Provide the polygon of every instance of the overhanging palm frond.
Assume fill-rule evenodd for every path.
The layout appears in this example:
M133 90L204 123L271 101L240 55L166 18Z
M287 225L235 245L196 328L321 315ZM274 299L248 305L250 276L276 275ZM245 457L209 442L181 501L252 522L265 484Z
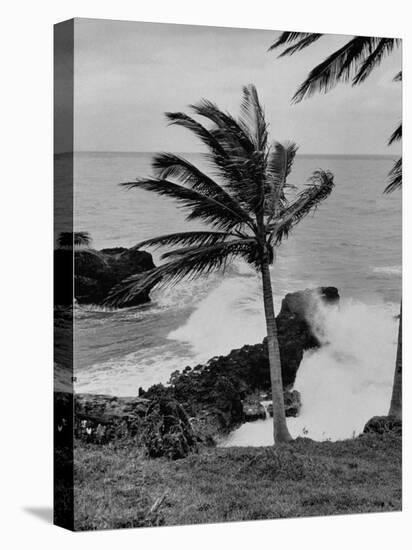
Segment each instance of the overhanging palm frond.
M310 39L315 33L290 32L286 31L281 33L277 40L269 47L268 51L273 50L283 45L290 43L301 41L305 39ZM320 38L322 35L314 35Z
M312 211L316 209L319 204L329 196L334 186L333 175L330 171L317 170L313 174L304 190L298 194L297 198L288 206L281 211L276 222L271 230L270 242L274 241L278 245L288 235L290 231L298 222Z
M395 163L389 174L388 180L389 182L387 186L384 191L385 194L391 193L396 190L402 188L402 156Z
M206 247L194 247L180 253L177 258L152 270L130 277L114 287L105 301L105 305L113 307L121 306L135 296L145 290L154 286L163 287L176 284L187 278L191 280L220 269L237 256L248 256L255 253L256 245L255 239L250 238L246 239L239 239Z
M355 85L362 83L370 74L375 67L380 64L384 56L392 52L395 45L395 39L382 38L376 47L363 63L357 72L352 82L354 86Z
M393 79L394 82L401 82L402 80L402 71L399 71L395 76Z
M379 43L379 38L354 36L350 41L333 53L325 60L313 69L309 74L307 78L300 86L292 99L293 102L298 102L318 91L327 92L332 88L340 81L348 81L353 71L359 62L363 62L372 53Z
M227 230L244 225L247 221L238 214L222 203L197 191L179 185L167 180L151 179L143 179L132 182L127 182L122 184L130 189L135 188L151 191L163 196L167 196L177 201L184 208L190 210L190 212L186 219L189 220L199 219L209 223L215 227L223 230Z
M388 145L392 145L393 143L402 139L402 122L394 131L391 136L389 140Z
M288 55L292 55L297 52L302 50L309 46L321 38L323 34L312 33L307 36L303 37L303 38L293 45L285 49L278 57L283 57Z
M227 232L195 231L191 232L183 232L165 235L145 240L139 243L132 248L136 250L145 247L155 247L179 245L183 246L190 245L195 245L199 246L212 245L226 240L237 235Z

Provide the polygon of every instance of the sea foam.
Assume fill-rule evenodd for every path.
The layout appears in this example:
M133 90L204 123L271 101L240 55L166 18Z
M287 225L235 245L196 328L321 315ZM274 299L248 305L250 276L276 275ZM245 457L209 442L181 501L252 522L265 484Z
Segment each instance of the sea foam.
M320 303L315 318L308 320L323 345L318 349L306 351L298 371L294 388L301 392L303 406L299 417L287 419L289 429L293 437L304 436L317 440L337 440L353 437L361 433L365 424L372 416L388 414L396 352L397 323L395 306L386 304L367 305L361 302L352 300L342 300L339 306L325 306ZM245 424L231 434L227 440L222 443L223 446L259 446L273 444L272 427L272 419L268 418L266 420Z

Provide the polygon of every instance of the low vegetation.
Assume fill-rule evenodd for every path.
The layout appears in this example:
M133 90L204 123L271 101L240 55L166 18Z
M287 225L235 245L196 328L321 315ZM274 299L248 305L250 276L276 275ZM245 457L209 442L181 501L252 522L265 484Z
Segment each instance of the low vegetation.
M354 439L337 442L317 442L303 438L277 447L245 448L220 448L204 449L181 460L148 459L133 445L114 445L99 446L78 441L75 453L75 530L84 530L163 525L176 525L279 518L389 511L401 510L401 437L393 433L366 434Z

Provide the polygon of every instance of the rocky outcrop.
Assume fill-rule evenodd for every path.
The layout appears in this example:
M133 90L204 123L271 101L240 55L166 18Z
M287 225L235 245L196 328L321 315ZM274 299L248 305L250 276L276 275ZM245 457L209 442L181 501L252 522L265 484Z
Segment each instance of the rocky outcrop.
M296 390L284 390L283 395L284 398L285 414L286 417L295 417L299 416L302 404L301 401L301 394ZM267 406L267 411L270 417L273 417L273 404L271 403Z
M296 390L290 391L284 391L284 397L285 411L286 417L295 417L299 416L302 405L300 392Z
M339 303L339 294L337 288L333 287L320 287L316 289L309 289L302 291L287 294L282 302L280 311L276 319L282 368L282 376L283 382L286 387L292 386L295 381L297 371L302 360L304 351L311 348L319 346L320 342L311 327L313 321L317 316L320 304L322 303L331 305Z
M187 415L181 404L164 392L163 394L154 399L115 397L104 395L79 394L75 396L75 418L74 429L75 437L87 442L99 444L108 443L113 441L134 440L136 444L145 447L149 456L153 458L165 456L171 459L183 458L197 449L197 440Z
M76 436L98 443L125 437L134 437L145 446L151 456L164 456L177 457L196 448L196 441L210 446L217 435L223 435L242 423L266 418L266 411L259 401L271 399L271 388L267 347L265 339L261 344L247 345L224 356L215 357L203 365L185 368L172 374L168 385L157 384L145 391L139 388L138 397L130 398L120 398L105 396L76 396ZM277 320L284 390L285 416L298 416L301 408L301 396L292 386L305 350L320 345L307 319L319 305L319 297L327 303L335 303L339 300L338 290L330 286L314 290L288 294L283 301Z
M75 436L80 439L93 443L107 443L111 441L141 436L143 426L143 422L150 404L150 400L145 399L138 397L117 397L105 395L85 394L76 394L75 399Z
M99 251L87 248L79 248L74 250L74 293L78 304L99 304L103 303L109 292L115 285L132 275L144 272L155 267L150 253L143 251L118 247L120 248L110 248ZM72 300L71 289L71 284L62 284L72 277L73 265L73 251L69 248L61 248L54 251L55 286L55 305L70 305ZM121 306L128 307L150 302L149 288Z
M390 432L395 434L402 435L402 421L393 416L375 416L370 419L366 424L363 431L364 434L371 433L384 434Z
M265 408L259 400L260 399L255 399L251 400L246 400L242 403L243 407L243 417L245 422L252 422L258 420L262 420L266 418L266 412Z
M207 364L188 367L172 374L168 388L161 385L154 386L146 392L141 390L140 395L150 399L159 392L168 391L181 403L190 416L196 418L201 429L205 429L208 436L227 432L245 421L245 405L253 394L265 391L267 400L271 400L271 384L266 339L260 344L244 346L240 349L231 351L228 355L212 358ZM319 346L320 343L314 334L308 321L314 314L320 303L336 304L340 297L335 287L321 287L316 289L287 294L283 301L277 321L285 404L285 412L287 416L298 416L301 406L300 392L290 391L305 350ZM256 409L246 416L263 418L263 412Z

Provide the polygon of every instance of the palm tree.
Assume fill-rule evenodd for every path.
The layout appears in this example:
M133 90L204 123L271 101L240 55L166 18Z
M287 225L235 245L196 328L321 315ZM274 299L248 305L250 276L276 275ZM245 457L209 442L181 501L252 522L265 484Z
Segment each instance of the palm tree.
M388 415L393 416L401 421L402 417L402 303L401 301L399 320L397 348L394 377L391 400ZM389 182L385 190L385 193L390 193L397 189L400 189L402 185L402 158L398 158L389 174ZM394 131L389 140L389 145L402 139L402 123L395 131ZM394 79L400 81L402 78L402 73L399 73Z
M402 303L401 307L399 319L398 338L396 359L394 377L390 407L388 414L389 416L393 416L401 421L402 417Z
M292 102L298 102L320 91L326 93L340 82L346 82L350 80L353 86L361 84L381 62L383 58L401 44L401 39L355 36L343 46L334 52L312 70L292 98ZM275 42L270 46L269 51L281 47L285 48L279 57L293 54L309 46L321 38L323 34L291 32L283 32ZM401 419L402 397L402 304L399 319L398 343L393 388L389 414ZM388 194L402 187L402 156L395 163L388 175L388 183L384 191ZM402 123L400 123L389 138L388 146L402 138ZM395 75L393 81L398 82L402 81L402 70Z
M287 181L297 149L294 143L269 145L267 125L255 87L251 85L244 88L239 120L233 117L206 99L191 107L195 115L205 118L212 125L209 129L194 118L183 113L165 113L170 123L190 130L208 149L207 158L219 178L213 179L187 160L175 154L158 154L153 161L154 177L121 184L130 189L144 189L174 199L189 212L186 220L199 220L210 225L211 230L182 232L160 236L139 243L136 248L147 246L177 246L179 247L162 255L170 261L142 275L133 276L113 289L107 301L108 305L117 306L147 286L175 284L185 278L192 279L226 267L228 263L236 258L241 258L261 273L273 404L274 439L276 443L289 441L291 437L288 431L285 417L280 357L269 266L274 261L274 248L279 245L295 225L329 195L333 187L332 173L319 170L314 173L303 190L295 196L293 201L287 200L288 186Z
M73 248L74 246L81 247L79 246L89 247L92 241L89 232L61 232L59 235L57 240L59 248Z
M401 39L358 36L355 36L340 48L327 57L324 61L311 70L304 82L300 85L292 100L294 102L299 102L306 97L310 96L319 91L327 92L341 82L351 81L352 86L361 84L381 62L384 57L401 45ZM283 32L275 42L270 46L269 51L281 47L285 48L279 57L295 54L309 46L321 38L324 34L292 32Z
M354 36L338 50L334 51L322 62L313 68L292 98L292 102L297 103L311 96L317 92L322 92L326 93L336 86L339 82L351 82L353 87L364 82L374 69L378 67L384 57L390 54L401 45L401 39L358 36ZM283 32L274 43L270 46L269 51L279 48L284 48L279 57L292 55L306 48L325 35L317 33ZM389 182L385 190L386 194L400 187L402 180L402 158L398 158L389 174ZM393 133L389 141L389 145L402 137L402 124L400 123ZM402 72L400 71L394 76L394 81L402 81Z
M389 181L387 186L384 191L386 193L390 193L396 190L401 188L402 184L402 156L394 164L394 165L389 173ZM402 140L402 124L401 122L394 131L390 137L388 144L389 146L398 141ZM402 82L402 72L400 72L394 77L394 81L398 82Z

